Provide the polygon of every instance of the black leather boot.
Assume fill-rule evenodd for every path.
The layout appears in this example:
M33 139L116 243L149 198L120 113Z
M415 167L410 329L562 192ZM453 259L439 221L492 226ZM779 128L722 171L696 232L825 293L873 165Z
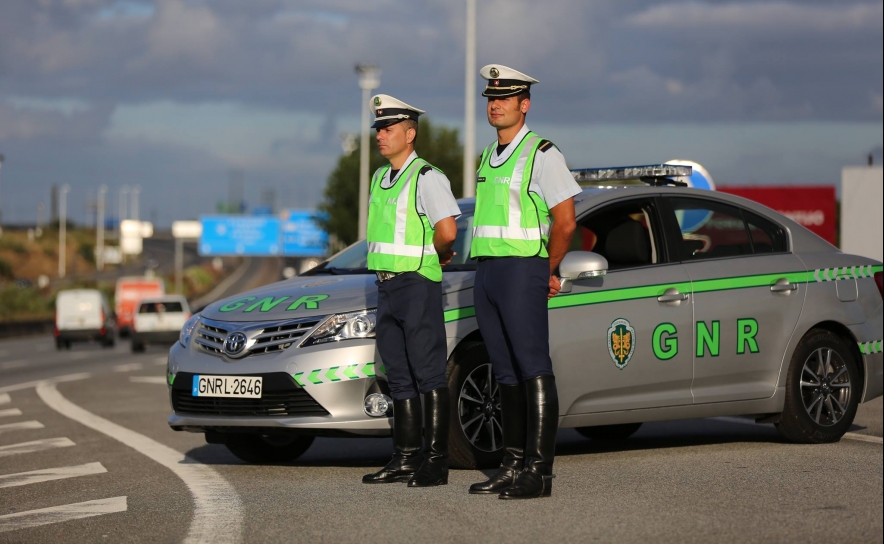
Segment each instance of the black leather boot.
M424 461L408 482L408 487L427 487L447 484L449 471L448 440L450 407L449 390L446 386L424 394Z
M501 492L499 499L525 499L549 496L551 492L556 435L558 426L558 399L554 376L541 376L526 381L527 409L527 435L524 468L518 475L514 484Z
M499 385L501 408L501 424L503 436L504 455L501 465L495 474L486 481L470 485L469 494L496 494L514 484L516 477L523 467L526 439L527 419L525 389L523 384L509 385Z
M410 479L421 464L421 406L420 397L405 400L394 400L393 442L394 454L386 466L376 473L366 475L362 478L362 483L371 484L405 482Z

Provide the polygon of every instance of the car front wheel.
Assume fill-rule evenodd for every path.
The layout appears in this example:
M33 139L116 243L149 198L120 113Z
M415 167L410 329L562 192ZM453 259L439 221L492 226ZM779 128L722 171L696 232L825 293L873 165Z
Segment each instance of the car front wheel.
M231 434L226 438L225 445L232 454L238 458L249 463L260 464L272 464L292 462L305 453L313 443L315 436L281 435Z
M862 386L855 359L846 342L829 330L813 329L800 340L791 360L786 382L786 394L784 410L776 426L780 433L790 441L798 443L826 443L838 441L850 427L855 417Z
M500 396L497 384L493 374L490 361L484 343L472 342L459 348L449 363L449 389L451 396L451 411L449 441L450 464L456 468L472 469L498 466L503 456L503 438L502 434Z

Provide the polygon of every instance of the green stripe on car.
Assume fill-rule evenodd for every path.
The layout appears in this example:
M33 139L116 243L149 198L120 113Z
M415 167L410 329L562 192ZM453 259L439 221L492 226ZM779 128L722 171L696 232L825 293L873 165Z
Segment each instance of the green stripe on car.
M880 353L882 350L882 344L884 344L881 340L876 341L864 342L858 343L859 348L862 353L867 355L871 354Z
M549 309L554 309L656 297L662 295L666 289L675 288L681 291L697 293L770 286L782 279L786 279L791 283L800 284L835 281L835 270L839 279L860 278L870 278L876 273L884 271L884 266L858 266L769 274L743 276L676 283L670 283L647 286L631 287L572 294L560 294L550 300L548 304ZM446 310L444 314L445 323L475 317L475 308L471 306Z
M371 362L362 364L360 363L350 365L316 369L305 372L298 372L291 377L302 387L310 385L317 385L340 382L346 380L363 379L376 377L379 373L385 375L386 373L384 366L380 363Z

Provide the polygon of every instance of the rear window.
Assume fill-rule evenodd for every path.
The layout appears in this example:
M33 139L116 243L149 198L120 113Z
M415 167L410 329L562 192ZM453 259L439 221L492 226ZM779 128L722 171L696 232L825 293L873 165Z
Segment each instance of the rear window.
M703 199L681 198L670 198L681 233L681 254L683 260L697 260L771 253L786 252L786 235L781 227L759 216L735 206Z
M139 314L147 314L165 312L184 312L182 302L169 301L171 302L154 302L142 303L139 308Z

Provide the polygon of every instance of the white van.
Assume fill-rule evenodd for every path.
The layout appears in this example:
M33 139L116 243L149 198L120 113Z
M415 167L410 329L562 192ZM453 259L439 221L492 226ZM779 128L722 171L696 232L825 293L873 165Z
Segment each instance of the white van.
M85 341L98 341L105 347L112 347L115 342L115 324L113 314L106 298L100 291L93 289L73 289L58 292L56 301L55 336L57 349L70 348L72 342Z
M131 332L132 338L131 348L133 352L143 352L147 344L157 344L167 348L172 346L179 338L180 332L186 321L190 318L191 314L187 301L182 295L166 295L164 296L150 296L141 300L134 315Z

